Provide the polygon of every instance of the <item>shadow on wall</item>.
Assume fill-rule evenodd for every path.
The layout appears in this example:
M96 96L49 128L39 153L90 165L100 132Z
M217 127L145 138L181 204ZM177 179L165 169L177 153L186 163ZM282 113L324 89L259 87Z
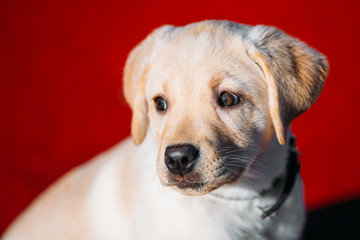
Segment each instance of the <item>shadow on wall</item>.
M321 209L309 212L307 222L303 236L303 240L330 240L334 239L339 240L353 240L360 239L359 219L360 215L360 197L352 200L334 205Z

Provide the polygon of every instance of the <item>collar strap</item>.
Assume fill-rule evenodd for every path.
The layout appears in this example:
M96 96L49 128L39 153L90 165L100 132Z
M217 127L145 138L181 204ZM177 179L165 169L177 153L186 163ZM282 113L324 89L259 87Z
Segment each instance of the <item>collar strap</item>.
M264 219L268 217L278 210L283 204L286 200L290 194L294 186L296 178L300 168L300 163L298 163L298 158L297 160L298 153L295 146L295 138L292 136L289 140L289 154L288 152L286 171L287 172L284 187L282 192L276 203L270 208L262 213L261 217Z

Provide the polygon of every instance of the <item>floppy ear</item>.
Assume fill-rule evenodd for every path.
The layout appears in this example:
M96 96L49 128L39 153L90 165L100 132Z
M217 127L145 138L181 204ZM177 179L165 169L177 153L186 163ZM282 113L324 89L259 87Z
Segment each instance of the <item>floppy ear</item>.
M152 60L155 58L159 48L161 48L168 38L170 30L175 28L167 25L154 30L145 40L144 40L131 51L127 59L125 66L123 78L123 88L125 99L130 106L133 112L131 126L131 133L135 144L140 144L143 140L145 138L148 126L147 105L144 93L147 77L147 73L150 67Z
M249 33L250 45L248 52L249 57L259 66L263 73L268 86L268 97L270 112L273 123L278 140L281 144L285 144L287 130L292 120L311 106L318 96L321 90L328 71L328 64L325 57L303 43L274 28L259 25L252 28Z

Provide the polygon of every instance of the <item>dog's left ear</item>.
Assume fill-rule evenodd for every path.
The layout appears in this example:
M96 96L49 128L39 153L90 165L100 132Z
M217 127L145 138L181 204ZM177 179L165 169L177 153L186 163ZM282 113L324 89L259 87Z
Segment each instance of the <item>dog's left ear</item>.
M174 27L166 25L157 29L156 29L131 51L127 59L125 66L123 78L123 89L125 98L133 112L131 126L131 132L133 140L136 145L140 144L143 140L145 138L148 126L148 111L145 96L145 87L149 68L158 51L163 45L168 38L170 32Z
M270 112L278 140L281 144L285 144L287 130L292 120L311 106L318 96L321 90L328 71L328 64L325 57L303 43L274 28L259 25L251 29L247 37L251 40L247 52L249 56L260 68L264 75L268 88L268 97Z

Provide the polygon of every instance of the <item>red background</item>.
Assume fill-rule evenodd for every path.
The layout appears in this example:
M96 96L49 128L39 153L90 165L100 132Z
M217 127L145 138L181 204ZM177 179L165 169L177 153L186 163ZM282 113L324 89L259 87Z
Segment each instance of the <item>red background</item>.
M85 161L129 135L130 111L121 96L121 73L128 52L154 28L164 24L183 25L192 22L207 19L226 19L248 24L263 24L274 25L295 36L327 55L330 63L330 73L320 98L310 110L294 121L292 128L298 138L298 146L301 152L301 171L305 184L306 207L313 209L359 196L360 186L358 150L359 122L359 89L360 24L359 4L354 1L341 1L333 2L324 0L278 1L259 0L255 1L201 1L190 0L174 2L164 1L89 1L76 1L54 0L35 1L3 0L0 4L0 196L0 233L28 203L51 183L72 167Z

